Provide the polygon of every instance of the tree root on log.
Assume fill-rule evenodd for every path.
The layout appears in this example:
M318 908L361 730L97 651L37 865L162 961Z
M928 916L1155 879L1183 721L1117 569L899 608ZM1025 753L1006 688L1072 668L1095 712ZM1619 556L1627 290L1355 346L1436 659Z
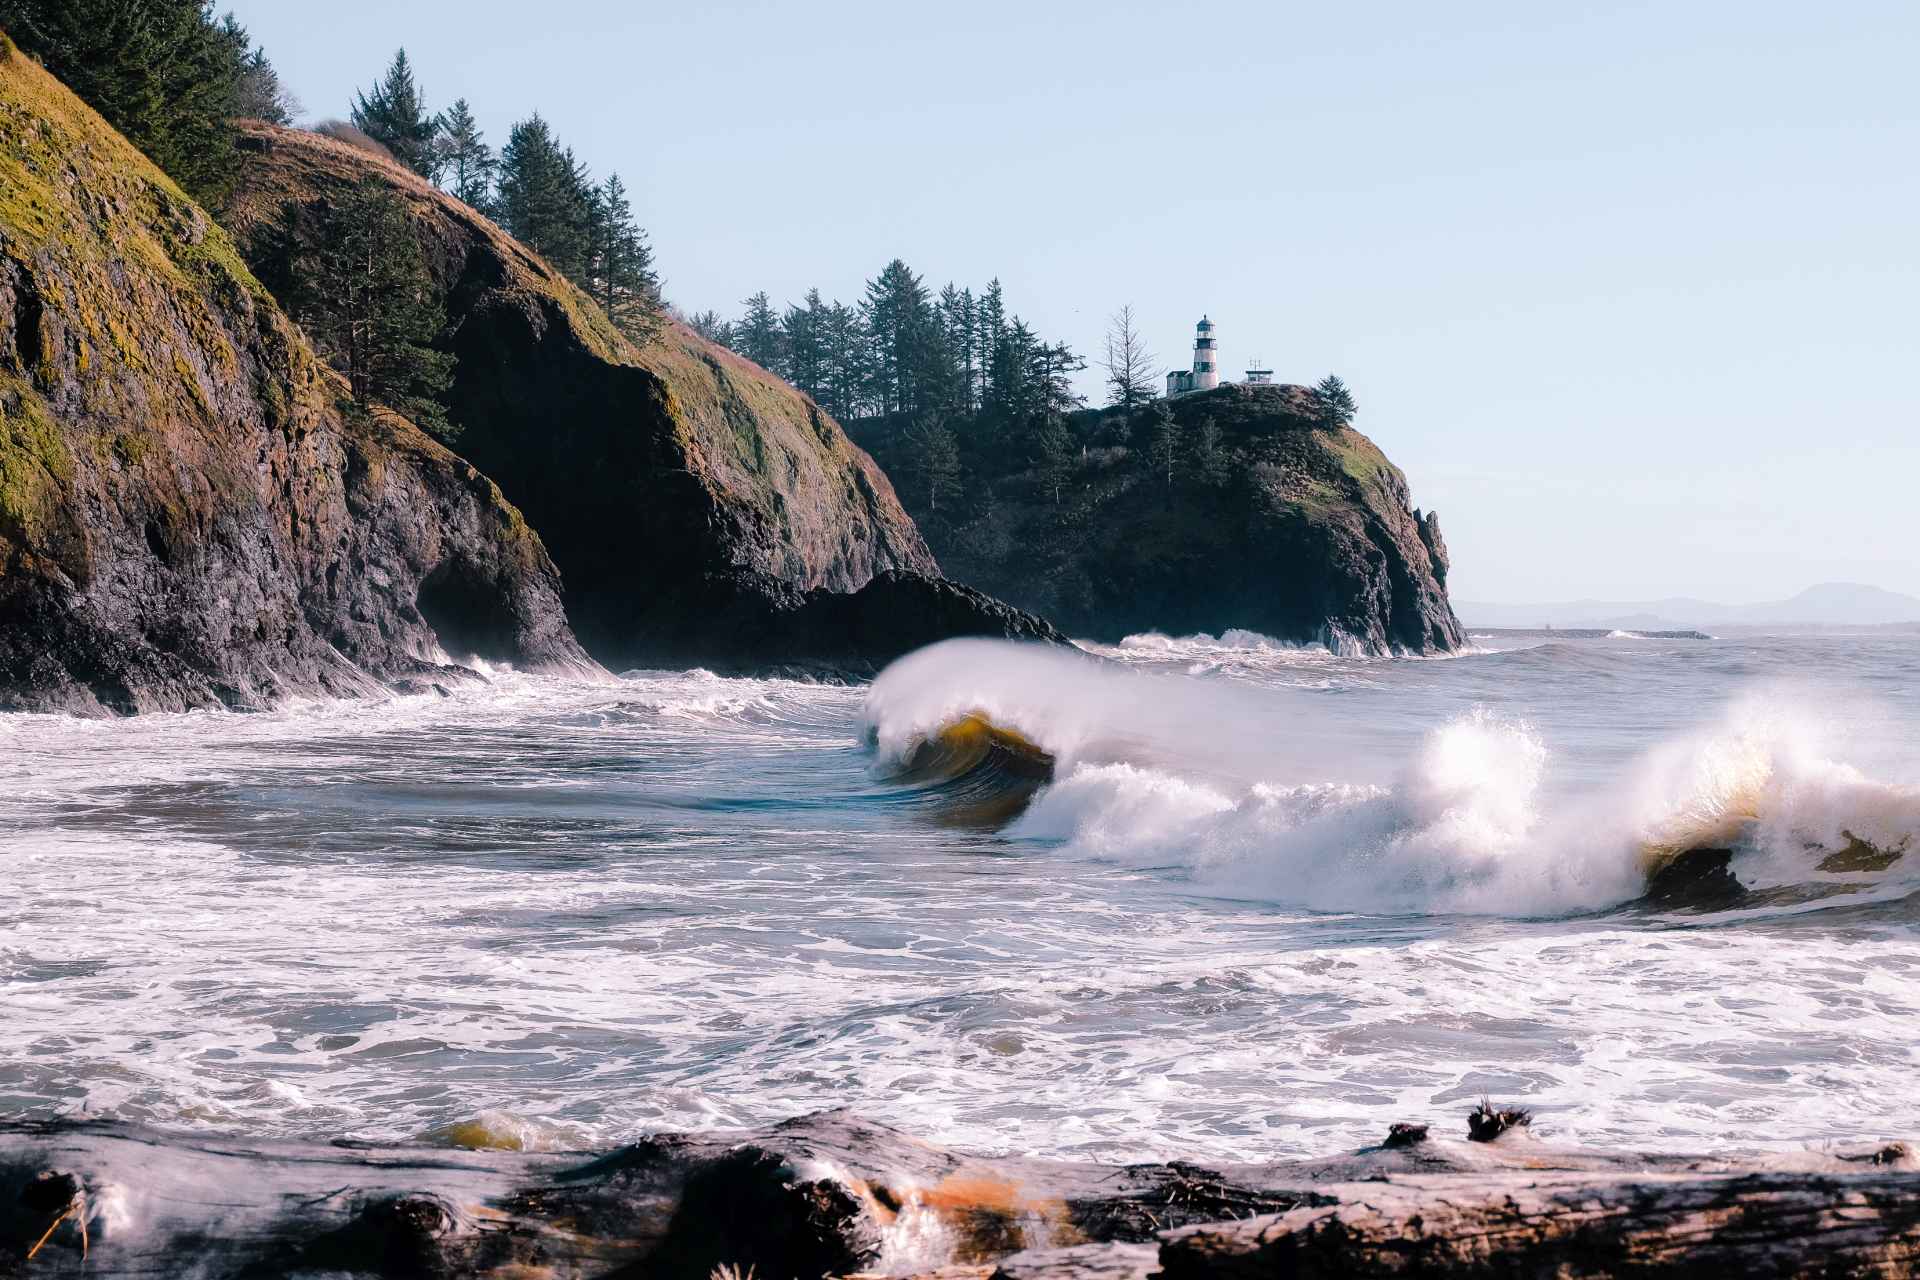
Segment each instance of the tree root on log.
M217 1139L95 1123L0 1126L0 1276L102 1276L657 1277L705 1280L722 1267L763 1280L869 1275L1018 1280L1303 1276L1920 1276L1920 1166L1905 1143L1725 1159L1629 1155L1553 1146L1511 1122L1485 1142L1442 1137L1406 1125L1380 1146L1328 1159L1206 1168L1182 1162L1123 1166L953 1153L837 1111L740 1135L658 1136L596 1156Z

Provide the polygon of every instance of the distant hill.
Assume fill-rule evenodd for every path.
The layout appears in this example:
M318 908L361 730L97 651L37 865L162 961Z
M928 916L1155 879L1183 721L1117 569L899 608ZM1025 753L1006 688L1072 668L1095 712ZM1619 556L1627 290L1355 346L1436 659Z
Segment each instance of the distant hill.
M1636 602L1581 601L1547 604L1462 603L1457 609L1469 627L1535 627L1548 624L1558 627L1602 627L1639 630L1662 628L1764 626L1882 626L1920 622L1920 599L1865 584L1829 583L1813 586L1784 601L1734 605L1689 598Z

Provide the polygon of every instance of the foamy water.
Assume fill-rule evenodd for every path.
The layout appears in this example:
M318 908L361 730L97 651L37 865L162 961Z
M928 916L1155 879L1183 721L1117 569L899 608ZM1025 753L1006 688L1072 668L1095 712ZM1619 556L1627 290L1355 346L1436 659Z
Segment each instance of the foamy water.
M1225 1158L1324 1152L1376 1140L1393 1119L1446 1119L1484 1094L1533 1106L1555 1135L1678 1150L1912 1134L1920 853L1822 870L1850 842L1897 854L1920 827L1920 639L1558 640L1476 635L1483 651L1447 661L1361 661L1236 633L1219 639L1140 637L1091 657L975 642L923 651L864 689L647 672L595 685L502 674L452 695L108 722L1 716L0 1110L11 1115L95 1114L230 1132L594 1145L656 1130L752 1124L844 1104L934 1139L986 1149ZM941 790L892 778L914 743L963 714L982 714L1052 754L1057 777L1010 826L958 823ZM1756 897L1730 910L1656 913L1630 905L1660 849L1725 846Z

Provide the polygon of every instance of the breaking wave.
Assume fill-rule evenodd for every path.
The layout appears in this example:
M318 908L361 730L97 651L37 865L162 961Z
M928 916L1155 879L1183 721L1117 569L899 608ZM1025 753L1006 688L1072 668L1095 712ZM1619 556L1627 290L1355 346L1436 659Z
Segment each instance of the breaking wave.
M1483 708L1410 732L1404 752L1388 760L1343 741L1340 708L1299 690L1250 688L1115 667L1075 654L987 641L955 641L909 656L881 675L866 700L867 731L885 769L909 777L935 760L945 776L966 779L968 804L1005 821L1007 834L1134 866L1183 868L1204 891L1333 911L1549 915L1613 908L1637 900L1661 907L1791 905L1837 896L1905 894L1920 886L1909 854L1920 826L1920 789L1883 782L1825 752L1813 718L1758 696L1731 708L1722 720L1660 743L1595 786L1556 778L1556 753L1528 721ZM1017 783L997 808L981 792Z

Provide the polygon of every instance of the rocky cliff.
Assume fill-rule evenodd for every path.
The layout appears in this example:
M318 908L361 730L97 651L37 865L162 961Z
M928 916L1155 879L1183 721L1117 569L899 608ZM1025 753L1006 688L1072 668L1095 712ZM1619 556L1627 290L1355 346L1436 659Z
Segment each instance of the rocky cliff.
M125 712L216 705L255 706L292 693L355 693L437 670L446 653L535 665L588 665L565 622L556 573L540 540L489 480L400 418L343 412L344 385L323 367L217 226L150 162L40 68L0 40L0 707Z
M1071 635L1111 641L1145 631L1216 634L1235 628L1354 653L1445 653L1465 643L1444 587L1449 562L1437 519L1412 507L1406 478L1368 438L1350 428L1316 428L1306 388L1235 386L1171 401L1176 424L1172 471L1153 457L1151 415L1140 414L1123 446L1114 414L1086 414L1073 423L1074 453L1057 476L1045 476L1031 438L979 451L966 505L956 519L916 511L951 576L1051 620ZM891 469L911 470L911 445L885 428L867 428L866 442ZM1209 421L1219 440L1211 470L1201 460L1199 442ZM995 456L1017 459L1012 471L992 471Z
M889 571L937 578L935 559L880 468L812 401L761 368L675 325L643 348L626 341L570 282L488 220L394 164L328 137L260 125L243 139L249 163L228 217L251 264L271 286L288 273L299 246L320 236L344 192L372 178L404 196L450 317L447 345L458 359L450 402L461 452L497 479L542 534L563 571L570 620L594 654L611 665L694 663L759 667L803 663L864 670L895 655L894 645L837 599ZM943 594L946 634L1009 634L1008 619L989 609L954 608L970 596ZM1042 625L1022 618L1014 631Z

